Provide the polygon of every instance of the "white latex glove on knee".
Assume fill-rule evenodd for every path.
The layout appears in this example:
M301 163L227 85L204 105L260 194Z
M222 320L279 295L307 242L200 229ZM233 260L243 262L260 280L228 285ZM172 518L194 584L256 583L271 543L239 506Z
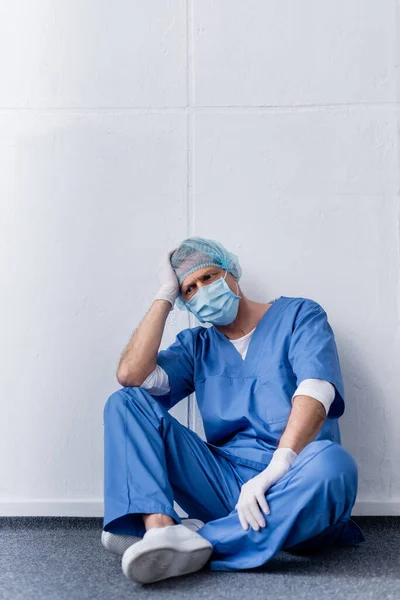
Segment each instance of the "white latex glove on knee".
M266 525L265 519L260 508L268 515L270 511L265 495L267 491L271 486L288 472L297 456L296 452L289 448L278 448L274 453L268 467L257 475L242 485L239 499L235 507L238 512L238 516L243 529L247 531L249 524L255 531Z
M171 248L166 254L159 263L158 272L158 276L160 284L160 288L153 300L161 299L168 300L171 304L171 311L178 294L179 296L180 287L179 282L170 262L170 258L172 254L177 248Z

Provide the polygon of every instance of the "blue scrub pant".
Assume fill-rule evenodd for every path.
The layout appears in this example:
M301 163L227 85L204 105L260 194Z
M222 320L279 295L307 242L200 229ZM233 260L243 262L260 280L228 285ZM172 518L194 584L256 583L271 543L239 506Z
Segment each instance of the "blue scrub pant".
M103 529L117 534L125 534L143 537L145 530L142 513L163 513L172 517L177 524L183 521L174 509L174 499L190 518L199 518L205 523L197 533L211 542L214 548L209 564L211 570L231 571L261 566L281 550L298 553L309 553L335 546L347 546L356 545L365 540L361 529L350 518L357 491L357 466L351 455L339 443L329 440L316 440L308 444L299 454L289 472L274 484L266 493L271 513L264 516L267 525L255 532L250 526L246 532L241 526L235 506L239 497L242 484L259 473L261 469L236 463L212 451L200 436L180 423L147 391L139 387L125 387L111 394L104 407L104 516Z

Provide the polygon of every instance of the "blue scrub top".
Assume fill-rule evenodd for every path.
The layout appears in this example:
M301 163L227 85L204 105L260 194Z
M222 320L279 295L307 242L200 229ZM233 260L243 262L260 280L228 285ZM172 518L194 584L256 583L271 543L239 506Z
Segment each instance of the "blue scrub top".
M316 302L308 298L280 296L274 300L255 328L244 360L229 339L213 326L189 328L179 332L173 344L158 353L157 363L168 373L170 388L169 394L154 397L168 410L182 399L195 392L200 413L202 417L207 444L214 452L219 453L239 463L259 468L265 468L278 444L287 423L292 406L291 398L301 381L308 378L319 378L331 382L335 388L335 397L321 430L315 439L330 439L341 443L338 419L344 412L344 390L338 354L333 331L328 321L326 311Z

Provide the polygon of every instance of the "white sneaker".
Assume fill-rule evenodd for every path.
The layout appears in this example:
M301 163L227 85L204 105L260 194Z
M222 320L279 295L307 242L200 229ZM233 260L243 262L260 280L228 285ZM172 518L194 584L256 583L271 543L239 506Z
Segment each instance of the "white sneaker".
M109 532L103 530L101 536L101 543L107 550L115 554L122 556L127 548L133 544L141 540L143 538L137 536L116 534ZM204 524L201 520L187 518L182 520L182 524L192 531L196 531L201 528Z
M183 575L199 570L204 566L212 554L213 548L212 544L200 535L181 524L177 524L164 527L148 529L139 542L132 545L124 552L122 559L122 569L126 577L137 583L149 583L176 576Z

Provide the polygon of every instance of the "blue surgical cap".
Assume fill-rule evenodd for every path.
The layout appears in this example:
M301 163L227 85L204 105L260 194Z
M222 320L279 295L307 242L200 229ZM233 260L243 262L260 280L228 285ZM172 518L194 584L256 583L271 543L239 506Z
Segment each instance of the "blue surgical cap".
M226 249L223 244L214 240L201 237L191 237L184 240L174 252L171 256L170 261L178 279L180 286L189 274L201 268L208 266L215 266L228 271L238 280L241 278L242 272L237 256ZM184 300L180 294L175 302L180 309L185 308Z

